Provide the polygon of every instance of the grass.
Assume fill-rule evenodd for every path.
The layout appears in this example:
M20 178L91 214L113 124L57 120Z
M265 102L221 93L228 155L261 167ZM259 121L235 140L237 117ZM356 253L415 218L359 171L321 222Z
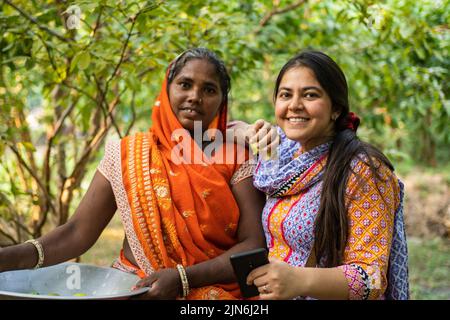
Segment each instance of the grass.
M441 299L450 300L450 240L440 239L426 240L411 237L408 241L409 259L409 275L411 299L416 300L428 300ZM118 257L122 244L124 233L119 216L116 214L95 245L85 254L81 258L81 262L91 264L102 266L110 266L114 259Z
M408 240L409 258L409 267L410 285L411 299L418 300L443 299L450 300L450 240L437 238L432 240L425 240L417 238L413 238Z

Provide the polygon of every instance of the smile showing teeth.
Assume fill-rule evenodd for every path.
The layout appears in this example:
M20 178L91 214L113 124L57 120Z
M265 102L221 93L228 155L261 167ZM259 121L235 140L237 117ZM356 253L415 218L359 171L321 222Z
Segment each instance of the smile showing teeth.
M189 113L199 113L194 109L184 108L186 109L182 109L185 111Z
M308 118L298 117L294 117L296 118L288 118L288 121L292 123L298 123L310 121L309 120Z

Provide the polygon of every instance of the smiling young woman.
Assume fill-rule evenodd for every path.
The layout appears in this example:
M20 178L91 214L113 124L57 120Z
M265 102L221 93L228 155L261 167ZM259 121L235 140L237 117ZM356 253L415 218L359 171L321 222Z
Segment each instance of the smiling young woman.
M300 142L304 151L308 151L314 147L332 139L334 134L334 121L339 115L339 111L333 111L331 99L317 80L312 70L306 67L299 66L288 70L284 75L281 81L276 95L275 112L278 126L283 130L289 139Z
M376 148L359 140L356 134L360 119L350 111L347 84L344 74L337 64L326 54L316 51L306 51L290 59L281 70L276 81L274 93L275 113L281 142L278 149L279 161L260 159L254 174L254 185L268 196L262 215L263 225L269 250L270 263L251 272L247 280L257 286L263 299L313 298L318 299L408 299L408 260L403 219L403 183L395 176L391 162Z

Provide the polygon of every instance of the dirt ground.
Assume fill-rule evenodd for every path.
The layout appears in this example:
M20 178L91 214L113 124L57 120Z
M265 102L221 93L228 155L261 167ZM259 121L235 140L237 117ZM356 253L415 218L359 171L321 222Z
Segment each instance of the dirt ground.
M405 206L404 210L407 235L427 239L439 237L450 239L450 188L449 183L443 175L433 174L422 172L415 172L414 174L410 174L401 178L405 185Z

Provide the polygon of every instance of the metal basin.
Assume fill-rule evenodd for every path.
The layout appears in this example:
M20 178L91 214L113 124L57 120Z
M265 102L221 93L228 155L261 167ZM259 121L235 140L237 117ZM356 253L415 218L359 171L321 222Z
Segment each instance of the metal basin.
M146 292L149 288L143 288L132 291L131 288L140 280L138 276L120 271L116 269L78 263L64 263L53 266L34 270L24 270L12 271L0 273L0 299L53 299L62 300L117 299L123 299Z

